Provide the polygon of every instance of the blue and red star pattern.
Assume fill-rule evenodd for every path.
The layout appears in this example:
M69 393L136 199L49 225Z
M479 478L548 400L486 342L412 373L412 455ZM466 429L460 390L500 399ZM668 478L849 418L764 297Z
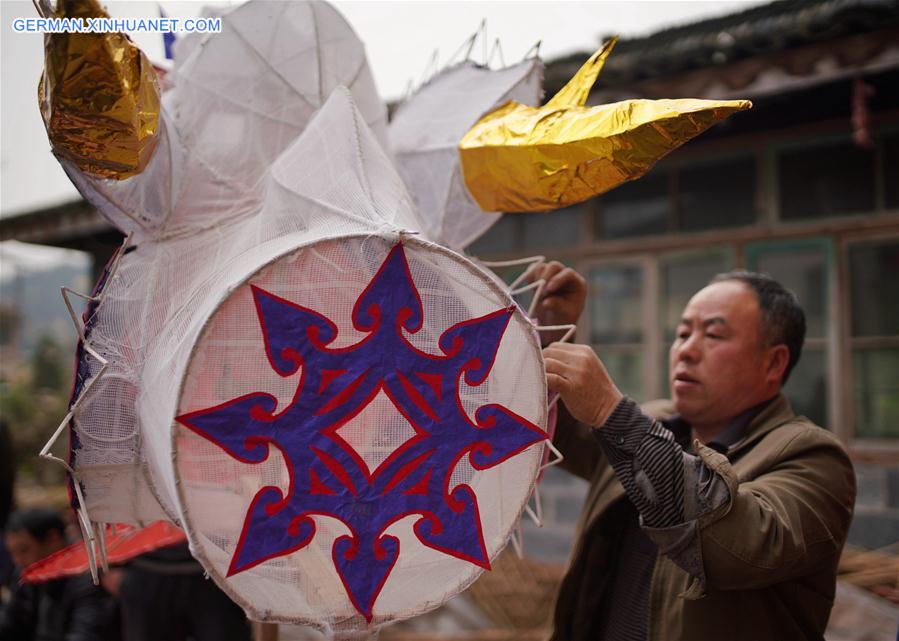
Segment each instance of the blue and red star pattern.
M402 330L414 335L423 325L423 308L406 260L402 244L395 245L351 311L353 326L367 335L351 347L329 348L339 330L327 317L251 285L270 366L284 378L303 368L292 402L279 413L275 396L260 392L243 395L218 406L181 415L175 420L219 446L230 456L245 463L263 463L273 447L282 453L291 477L286 494L274 486L262 487L251 502L228 572L228 577L310 544L317 530L312 514L340 519L351 532L335 539L332 549L333 563L355 608L370 622L374 604L399 556L399 539L384 532L391 524L409 515L418 515L412 530L423 545L489 570L476 494L467 484L450 487L451 474L464 456L478 471L495 466L547 437L538 427L499 404L486 404L475 410L473 423L464 410L459 395L460 378L473 387L485 382L514 309L510 307L451 326L438 338L439 355L424 353L409 343ZM382 391L416 432L373 471L336 432L365 408Z

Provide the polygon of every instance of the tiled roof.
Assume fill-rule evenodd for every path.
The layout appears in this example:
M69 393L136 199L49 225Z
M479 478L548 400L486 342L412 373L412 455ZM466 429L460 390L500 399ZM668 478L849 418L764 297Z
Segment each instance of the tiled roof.
M620 40L602 71L601 82L608 87L696 69L721 65L762 54L899 25L899 0L781 0L719 17L665 29L644 37ZM582 52L548 62L546 75L548 93L572 74L591 52Z

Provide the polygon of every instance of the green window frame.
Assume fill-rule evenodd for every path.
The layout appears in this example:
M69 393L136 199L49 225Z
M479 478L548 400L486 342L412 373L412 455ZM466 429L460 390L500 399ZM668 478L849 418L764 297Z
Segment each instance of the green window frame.
M879 234L849 239L843 244L846 280L848 291L846 307L844 311L843 355L848 382L845 413L846 423L851 429L851 437L876 446L877 441L889 441L895 445L899 436L899 329L895 324L895 315L878 315L883 311L894 310L898 292L894 273L886 265L868 275L874 277L874 283L855 270L861 265L854 260L859 255L855 253L886 246L895 251L899 246L899 234ZM873 332L871 327L859 327L857 322L872 314L878 319L879 328ZM878 305L888 306L883 308L878 311ZM889 292L883 287L893 287ZM873 301L875 308L869 307Z
M766 270L764 264L764 258L770 256L787 261L788 266L798 265L802 256L816 256L820 258L821 273L816 300L804 300L800 292L800 303L806 311L808 329L800 360L784 387L784 393L791 402L797 414L804 414L822 426L836 431L839 415L838 404L837 353L835 346L838 333L839 317L836 296L835 253L832 239L828 237L814 237L799 239L762 241L747 243L744 249L746 266L750 271L765 271L789 288L798 273ZM815 303L818 307L813 309L809 303ZM818 319L811 313L817 311Z

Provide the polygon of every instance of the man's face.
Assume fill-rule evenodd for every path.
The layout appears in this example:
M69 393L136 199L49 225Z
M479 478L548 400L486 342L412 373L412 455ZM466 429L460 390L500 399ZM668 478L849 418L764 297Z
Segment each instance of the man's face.
M765 348L760 333L760 310L755 293L740 281L723 281L706 287L693 296L685 308L670 351L669 376L672 397L681 416L696 428L721 429L734 417L769 398L778 390L779 380L770 373L770 350Z
M45 541L39 541L26 530L7 531L5 542L13 562L19 569L23 569L35 562L65 547L65 542L62 536L56 531L51 531Z

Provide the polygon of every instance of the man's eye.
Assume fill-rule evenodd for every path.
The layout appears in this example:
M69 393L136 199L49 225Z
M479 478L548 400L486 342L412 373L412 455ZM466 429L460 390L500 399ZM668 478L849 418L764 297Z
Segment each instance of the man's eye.
M707 338L713 339L716 340L720 340L724 338L722 335L714 334L706 334Z
M680 340L685 340L690 337L688 332L679 332L676 337Z

